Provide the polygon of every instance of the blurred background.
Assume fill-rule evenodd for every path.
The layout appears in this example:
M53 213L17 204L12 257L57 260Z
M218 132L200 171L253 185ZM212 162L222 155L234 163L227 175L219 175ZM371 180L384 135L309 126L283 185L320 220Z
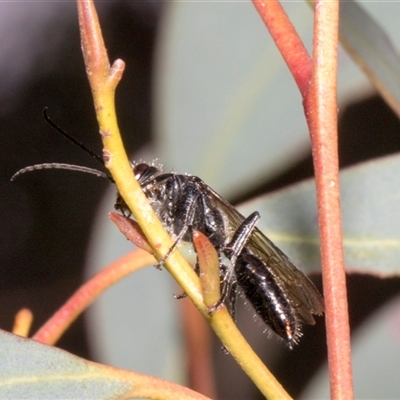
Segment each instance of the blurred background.
M110 60L123 59L127 69L117 91L117 112L126 147L134 160L158 158L168 170L197 175L234 205L312 177L313 171L308 134L303 115L300 96L291 77L252 5L247 3L179 3L108 1L97 5ZM0 248L0 329L11 330L15 313L24 306L34 312L33 332L37 330L87 278L132 248L107 218L115 197L115 188L108 182L89 175L57 170L38 171L24 175L11 184L10 177L20 168L39 163L56 162L98 167L95 161L69 143L44 122L42 115L45 106L55 122L100 155L101 145L90 92L81 53L75 3L54 2L0 3L0 132L3 144L1 148L0 214L3 225ZM180 306L172 294L180 292L166 272L148 268L111 289L80 318L62 338L58 346L82 357L187 384L183 326ZM340 159L342 167L400 151L399 121L344 52L340 49L339 104ZM319 317L315 327L306 327L300 345L291 351L275 338L269 338L249 307L239 309L238 326L293 397L316 398L327 396L328 381L322 369L326 360L324 321ZM351 325L358 338L383 326L382 317L394 314L381 307L399 293L399 280L352 274L348 277ZM258 399L260 394L229 356L221 352L218 340L213 338L213 356L218 399ZM378 20L383 21L393 41L400 37L395 16L400 10L397 3L367 3L368 8ZM311 44L312 11L304 3L289 3L285 6L309 48ZM363 374L356 382L356 394L361 398L372 391L365 384L371 380ZM389 390L400 391L399 383L389 375ZM316 273L311 278L321 289L321 277ZM317 272L318 268L309 268L300 262L307 272ZM305 389L318 370L313 386ZM400 319L397 315L396 329L400 332ZM390 391L382 398L391 398Z

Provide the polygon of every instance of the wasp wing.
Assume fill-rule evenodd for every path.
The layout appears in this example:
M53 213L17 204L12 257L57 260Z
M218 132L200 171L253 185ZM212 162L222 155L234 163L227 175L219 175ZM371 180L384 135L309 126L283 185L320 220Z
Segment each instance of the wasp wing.
M248 242L245 247L251 253L262 261L265 266L274 277L298 316L302 320L306 323L313 325L315 321L312 314L321 315L324 311L324 303L321 295L310 280L298 269L294 265L289 258L262 233L258 228L254 228ZM203 188L214 201L216 206L221 209L227 219L226 224L228 230L227 235L230 239L246 218L241 214L229 203L211 188L204 184L207 187Z

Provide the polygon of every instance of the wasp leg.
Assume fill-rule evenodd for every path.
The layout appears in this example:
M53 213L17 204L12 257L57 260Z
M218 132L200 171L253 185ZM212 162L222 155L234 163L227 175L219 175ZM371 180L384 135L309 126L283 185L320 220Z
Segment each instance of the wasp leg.
M182 211L185 215L183 224L183 227L176 238L173 244L162 258L155 267L159 268L163 265L169 256L186 234L188 230L192 228L193 220L195 215L196 207L196 202L198 199L199 195L195 194L187 195L188 199L186 202L185 207Z
M222 291L221 298L212 306L207 310L211 316L225 301L228 295L231 297L233 283L236 284L236 279L232 283L232 280L237 260L252 234L256 224L260 218L259 212L252 212L242 223L233 235L232 239L222 250L224 254L228 257L230 261L222 281L221 283L222 287ZM236 299L235 299L234 303L230 297L229 303L235 307ZM232 311L230 316L234 317L234 310L232 314ZM234 292L236 297L236 286Z
M183 292L184 293L182 293L178 295L175 294L173 295L175 299L180 300L187 297L187 294Z

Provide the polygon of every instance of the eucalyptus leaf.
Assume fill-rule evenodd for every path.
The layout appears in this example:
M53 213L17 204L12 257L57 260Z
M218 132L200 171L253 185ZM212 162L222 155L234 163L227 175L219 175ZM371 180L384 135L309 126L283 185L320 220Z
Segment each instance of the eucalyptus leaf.
M33 340L20 337L0 330L0 399L115 399L120 397L133 386L116 373L110 372L111 368L87 361L56 348L42 344Z
M399 187L400 155L394 155L359 164L341 172L340 177L344 244L346 269L350 272L372 273L383 276L398 275L400 271L400 192ZM246 216L256 209L262 214L258 226L272 240L289 255L292 260L306 272L320 271L320 263L318 224L314 180L308 180L285 189L253 200L240 207L240 211Z
M374 19L371 15L366 12L363 8L354 1L349 1L341 2L340 7L340 39L342 44L353 59L363 70L376 88L396 113L400 117L400 58L388 35Z

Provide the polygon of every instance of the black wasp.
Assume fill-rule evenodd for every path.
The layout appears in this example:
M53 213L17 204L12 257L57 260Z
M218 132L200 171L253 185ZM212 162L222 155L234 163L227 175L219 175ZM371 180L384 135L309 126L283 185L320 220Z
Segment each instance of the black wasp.
M132 166L135 176L165 228L174 240L174 247L181 241L192 242L193 232L198 230L205 234L219 253L221 262L221 274L222 296L211 312L224 302L234 320L237 294L239 287L256 312L271 329L287 342L291 349L301 336L301 323L316 324L313 315L321 315L324 310L323 298L313 284L301 271L297 269L286 255L278 248L255 226L260 217L257 211L246 218L198 177L173 173L165 173L158 167L143 163ZM100 171L84 167L65 164L40 164L24 168L17 172L12 178L29 171L48 168L68 169L91 173L112 180L110 176ZM103 160L53 123L45 114L46 120L68 139L104 165ZM128 217L132 214L119 194L114 207Z

